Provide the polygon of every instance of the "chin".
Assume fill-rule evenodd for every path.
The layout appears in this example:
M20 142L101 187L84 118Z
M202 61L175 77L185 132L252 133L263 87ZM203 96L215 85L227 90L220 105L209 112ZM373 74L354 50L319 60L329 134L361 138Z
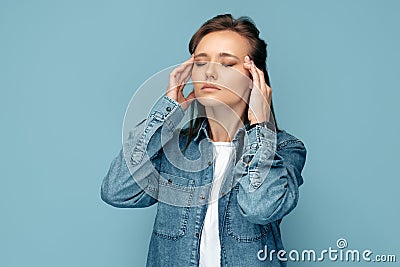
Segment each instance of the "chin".
M220 106L227 105L224 102L217 98L212 97L208 96L199 96L201 97L196 97L198 102L207 107L208 105L209 107L216 106Z

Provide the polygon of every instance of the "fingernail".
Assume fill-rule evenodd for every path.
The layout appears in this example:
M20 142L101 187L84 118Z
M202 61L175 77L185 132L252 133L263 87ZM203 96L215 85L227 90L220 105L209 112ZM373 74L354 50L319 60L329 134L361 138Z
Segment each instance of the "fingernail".
M246 61L250 60L249 56L246 55L245 58L245 60L248 60Z

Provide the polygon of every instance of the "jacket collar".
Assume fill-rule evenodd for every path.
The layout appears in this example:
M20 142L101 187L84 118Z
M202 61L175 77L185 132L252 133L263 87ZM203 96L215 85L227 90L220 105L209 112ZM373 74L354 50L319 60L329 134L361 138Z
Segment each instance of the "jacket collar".
M209 138L208 130L209 126L208 119L205 117L203 117L202 120L199 130L193 140L197 142L201 137L205 138ZM242 138L245 135L246 131L250 125L249 121L247 120L244 125L243 127L239 128L234 137L234 140Z

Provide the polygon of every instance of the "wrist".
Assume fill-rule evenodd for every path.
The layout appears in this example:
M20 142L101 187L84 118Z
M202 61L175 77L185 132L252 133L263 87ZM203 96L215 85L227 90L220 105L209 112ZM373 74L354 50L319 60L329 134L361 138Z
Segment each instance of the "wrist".
M257 126L258 124L261 127L267 128L273 131L277 130L276 129L275 125L269 121L263 121L265 122L260 122L250 123L250 124L247 130L249 130Z

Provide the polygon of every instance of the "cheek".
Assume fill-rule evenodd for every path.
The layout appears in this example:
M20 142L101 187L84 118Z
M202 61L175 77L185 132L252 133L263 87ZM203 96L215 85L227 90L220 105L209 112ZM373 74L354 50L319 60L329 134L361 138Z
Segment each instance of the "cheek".
M229 89L233 91L240 96L243 97L248 95L250 91L251 80L246 74L239 71L235 69L234 71L232 70L226 72L224 76L223 82L225 86Z
M196 68L193 68L192 70L191 77L193 84L193 86L195 90L200 89L201 84L199 83L204 82L204 72Z
M192 79L195 80L199 80L200 76L200 71L196 68L197 69L193 68L191 75Z

